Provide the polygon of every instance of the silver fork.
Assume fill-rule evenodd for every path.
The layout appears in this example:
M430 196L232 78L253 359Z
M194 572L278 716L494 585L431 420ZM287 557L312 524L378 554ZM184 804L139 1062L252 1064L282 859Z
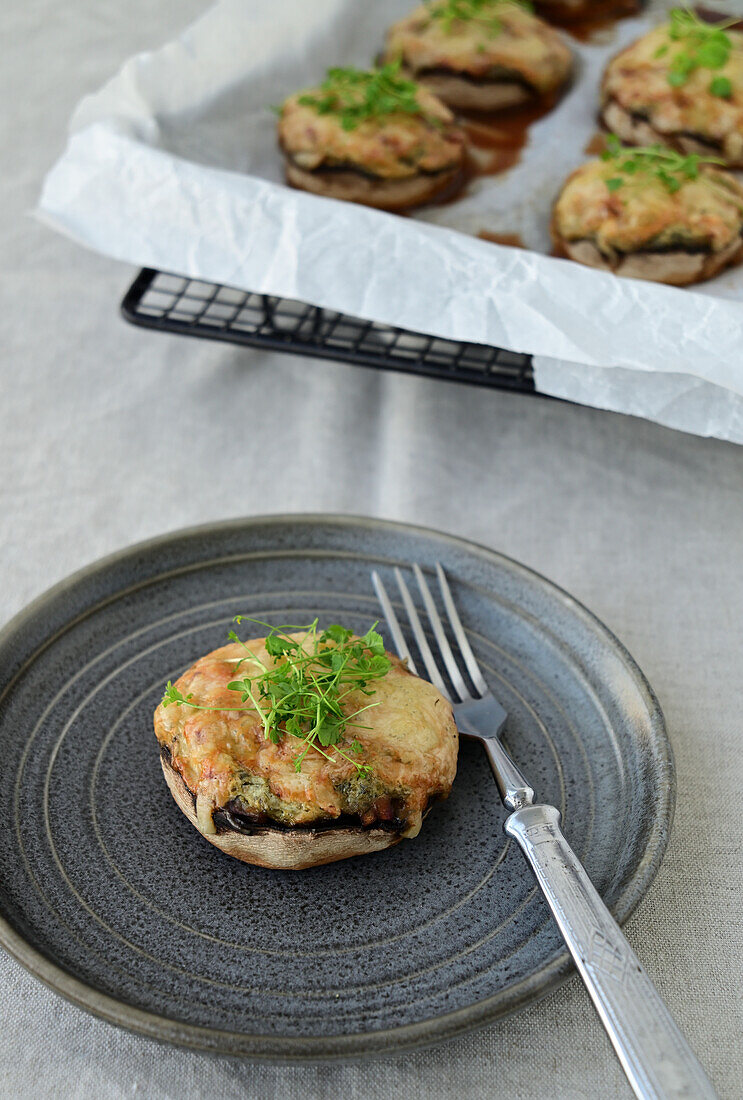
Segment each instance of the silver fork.
M438 562L436 568L441 597L459 653L455 656L425 576L417 563L412 566L442 663L454 690L454 699L445 684L406 581L398 567L394 570L402 601L429 679L452 703L460 735L480 742L486 750L504 805L511 811L504 824L505 832L517 841L529 862L634 1091L642 1100L716 1100L712 1085L637 958L560 830L561 813L553 806L534 803L534 792L499 740L508 715L491 692L475 658L454 603L444 571ZM372 571L372 581L399 657L406 659L411 671L418 674L392 603L377 571ZM462 665L476 690L474 694L468 689Z

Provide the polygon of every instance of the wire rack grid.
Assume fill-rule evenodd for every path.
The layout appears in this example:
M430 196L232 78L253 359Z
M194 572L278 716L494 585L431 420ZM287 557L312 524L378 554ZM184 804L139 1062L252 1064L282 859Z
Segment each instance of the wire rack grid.
M122 302L122 313L130 323L156 330L235 343L240 345L331 359L348 363L525 392L535 392L531 356L478 344L450 341L352 317L302 302L237 289L146 268L139 273Z

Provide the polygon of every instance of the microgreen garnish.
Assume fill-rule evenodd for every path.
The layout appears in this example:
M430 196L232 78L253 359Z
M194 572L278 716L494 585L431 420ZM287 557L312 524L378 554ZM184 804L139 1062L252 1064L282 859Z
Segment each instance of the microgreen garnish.
M354 68L332 68L328 70L326 78L316 93L310 92L300 96L298 102L302 105L313 107L320 115L332 114L338 116L343 129L349 131L354 129L361 123L370 119L378 119L399 113L425 116L426 112L417 99L418 85L410 80L402 78L399 73L401 63L399 59L368 71Z
M617 174L606 179L606 186L611 193L617 190L626 182L625 176L633 176L638 173L655 178L671 193L677 192L686 180L695 180L699 174L699 167L703 164L724 164L722 160L697 154L683 155L675 151L656 144L648 147L624 148L616 135L609 135L606 140L606 149L601 155L602 160L612 163L612 168Z
M241 705L230 706L208 706L192 702L192 695L184 696L169 680L162 701L164 708L172 704L208 711L245 711L257 713L261 720L265 737L276 745L287 734L297 737L303 746L294 762L296 772L311 749L332 761L339 756L350 762L360 774L369 774L372 767L354 761L340 746L348 731L364 729L357 721L359 714L379 704L372 702L350 713L345 712L343 703L352 692L358 691L367 696L374 695L373 681L383 678L391 667L375 623L361 639L342 626L333 624L320 632L317 619L306 627L276 626L239 615L234 622L248 621L269 628L264 647L273 662L265 664L233 630L228 638L243 647L245 655L237 660L236 673L245 662L257 663L261 670L234 680L226 686L239 697ZM364 749L355 736L348 746L356 756ZM301 638L292 637L291 631L301 632ZM332 755L323 750L333 746Z
M714 95L721 98L729 98L732 94L732 83L728 77L722 76L716 76L711 81L709 87L710 92Z
M709 24L698 17L695 12L687 8L673 8L670 13L669 36L672 42L681 43L683 48L674 54L670 63L667 79L669 84L674 87L682 86L697 69L719 70L727 64L735 44L726 31L736 23L737 18ZM712 78L709 85L710 94L727 99L732 93L732 84L728 77L719 75ZM654 52L657 59L666 55L669 49L669 45L662 45Z
M476 22L484 27L490 34L495 35L501 30L502 24L496 10L506 4L531 10L531 4L526 0L428 0L429 12L432 18L440 23L445 33L450 34L456 22Z

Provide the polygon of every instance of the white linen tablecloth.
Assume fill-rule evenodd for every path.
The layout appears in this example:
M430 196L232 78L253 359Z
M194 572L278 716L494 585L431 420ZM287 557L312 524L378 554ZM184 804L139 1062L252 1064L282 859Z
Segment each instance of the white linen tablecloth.
M437 526L481 541L520 559L572 591L618 633L651 679L666 713L678 767L678 806L670 847L657 881L628 927L629 937L724 1097L740 1097L743 1024L743 862L741 858L743 546L743 448L676 433L642 421L555 402L168 337L129 328L117 317L117 304L132 272L77 248L27 218L44 171L63 146L65 123L74 104L136 50L162 43L202 8L201 0L73 0L64 7L46 0L7 0L2 11L2 250L0 490L0 621L69 572L130 542L185 525L245 514L316 510L365 513ZM152 1098L372 1098L405 1097L624 1098L629 1091L578 980L517 1016L444 1046L370 1065L272 1068L180 1051L118 1030L68 1005L0 952L0 1093L1 1097ZM269 450L279 428L293 443L290 462L275 462Z

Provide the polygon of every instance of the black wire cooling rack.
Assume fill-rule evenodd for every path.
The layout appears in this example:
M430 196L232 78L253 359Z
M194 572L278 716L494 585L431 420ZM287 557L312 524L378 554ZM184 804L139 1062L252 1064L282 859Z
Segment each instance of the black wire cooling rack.
M450 341L352 317L296 301L241 290L144 268L130 286L121 306L124 317L133 324L161 331L231 342L241 345L342 361L354 364L526 392L535 392L531 356L477 344Z

